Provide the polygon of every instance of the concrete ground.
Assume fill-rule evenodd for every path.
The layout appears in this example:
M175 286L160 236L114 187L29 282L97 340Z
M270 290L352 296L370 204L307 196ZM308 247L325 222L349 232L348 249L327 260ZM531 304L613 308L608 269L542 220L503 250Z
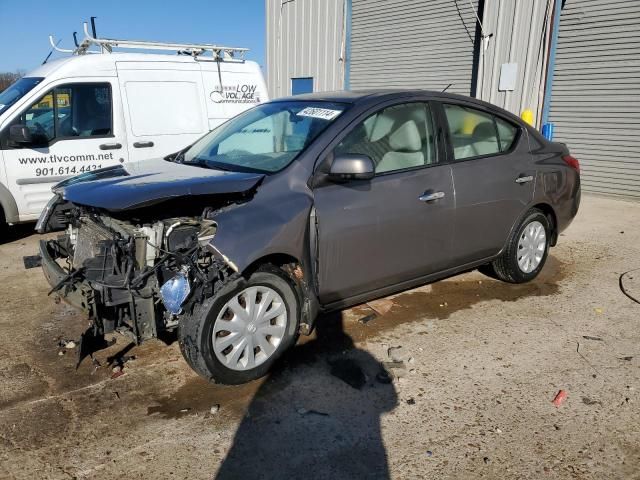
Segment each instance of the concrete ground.
M95 355L102 367L86 361L75 371L75 350L58 347L60 339L77 339L87 320L50 296L40 270L23 270L21 256L35 253L37 239L25 228L14 230L15 240L0 246L0 478L129 478L160 479L263 478L578 478L583 479L640 478L640 306L622 294L618 284L621 272L640 267L640 204L585 195L578 218L560 239L540 277L530 284L515 286L500 283L473 272L322 319L316 336L302 340L270 377L241 387L211 386L191 372L182 359L177 345L154 341L128 351L135 359L125 364L123 376L113 379L107 358L128 346L125 337L119 337L116 345ZM558 408L551 403L559 390L567 392L567 399ZM626 284L640 298L640 282L629 277ZM382 383L379 373L385 368L393 374L393 383Z

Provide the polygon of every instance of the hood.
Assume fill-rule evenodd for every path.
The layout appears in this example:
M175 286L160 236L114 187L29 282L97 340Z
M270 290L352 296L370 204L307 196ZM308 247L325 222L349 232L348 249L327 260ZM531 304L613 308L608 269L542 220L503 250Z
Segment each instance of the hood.
M143 207L162 202L175 197L222 194L243 193L257 186L265 174L222 171L175 163L159 159L114 166L83 174L64 181L54 187L54 192L62 194L64 199L75 204L101 208L112 211L118 211Z

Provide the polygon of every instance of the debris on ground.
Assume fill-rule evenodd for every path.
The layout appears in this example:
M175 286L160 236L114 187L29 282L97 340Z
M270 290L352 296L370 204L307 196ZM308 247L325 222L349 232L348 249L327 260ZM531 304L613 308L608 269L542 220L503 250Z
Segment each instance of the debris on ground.
M217 414L220 409L220 405L218 404L216 404L212 406L211 405L210 412L213 415Z
M308 415L329 416L329 414L325 412L321 412L316 410L309 410L304 408L300 408L298 409L297 410L298 414L302 415L303 416Z
M583 338L587 340L598 341L603 341L603 339L599 337L584 335L583 334Z
M398 346L394 347L389 347L387 350L387 354L388 358L395 362L402 362L404 357L403 348L402 346Z
M414 398L410 398L406 400L406 403L409 405L415 405L415 403L416 403Z
M72 340L70 341L69 341L65 344L65 348L68 349L74 349L76 347L76 343Z
M594 310L596 314L602 314L604 311L604 309L599 307L595 307Z
M500 434L502 433L502 430L499 428L495 428L495 433Z
M490 461L489 457L486 457L486 455L483 459L483 460L485 464L489 464L490 462Z
M554 406L559 407L566 400L568 396L567 392L563 390L559 390L552 402Z
M376 380L380 383L384 384L388 384L392 383L393 379L393 374L386 370L387 369L382 368L377 374L376 376Z
M367 383L367 379L366 375L360 366L355 360L347 358L339 358L341 359L330 360L329 363L331 367L330 374L345 382L353 388L360 390Z
M426 450L426 455L429 457L433 456L433 452L429 450L427 452Z
M601 406L602 406L602 402L597 400L593 400L587 397L582 397L582 401L584 404L589 406L598 404Z
M394 369L404 369L406 368L403 361L389 361L387 362L383 362L384 367Z
M42 266L42 257L39 255L33 255L29 256L24 256L23 259L24 268L26 269L30 269L37 268Z
M372 313L372 314L367 315L359 319L358 321L363 324L366 324L373 320L377 318L377 314L376 313Z
M112 368L112 372L111 379L114 379L119 377L125 374L121 366L117 365Z
M623 356L625 357L621 357L620 360L626 361L630 361L635 357L631 356Z

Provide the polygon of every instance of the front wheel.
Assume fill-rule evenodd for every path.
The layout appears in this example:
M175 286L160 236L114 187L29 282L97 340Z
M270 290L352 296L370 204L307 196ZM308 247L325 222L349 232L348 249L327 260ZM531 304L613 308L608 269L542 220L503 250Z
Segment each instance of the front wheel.
M503 254L489 265L485 272L503 281L511 283L523 283L533 280L541 271L545 263L549 251L551 232L549 220L540 210L531 209L524 217L518 226L512 233Z
M248 280L241 278L222 287L215 295L196 307L192 313L181 319L179 330L179 340L182 353L189 364L197 373L214 382L225 384L241 384L265 375L273 364L296 340L299 320L298 303L294 289L287 277L278 268L256 271Z

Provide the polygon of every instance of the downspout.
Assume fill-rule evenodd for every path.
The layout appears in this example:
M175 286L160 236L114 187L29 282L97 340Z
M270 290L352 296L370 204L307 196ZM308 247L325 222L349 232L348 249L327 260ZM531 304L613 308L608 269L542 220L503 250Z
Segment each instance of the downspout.
M553 19L552 35L548 61L547 71L544 94L543 108L541 125L543 126L548 123L552 92L553 81L555 66L556 54L559 32L561 11L562 9L563 0L555 0Z
M350 75L351 53L351 35L352 13L352 0L345 0L344 6L345 12L344 11L345 25L345 49L343 66L344 64L344 90L350 90Z

